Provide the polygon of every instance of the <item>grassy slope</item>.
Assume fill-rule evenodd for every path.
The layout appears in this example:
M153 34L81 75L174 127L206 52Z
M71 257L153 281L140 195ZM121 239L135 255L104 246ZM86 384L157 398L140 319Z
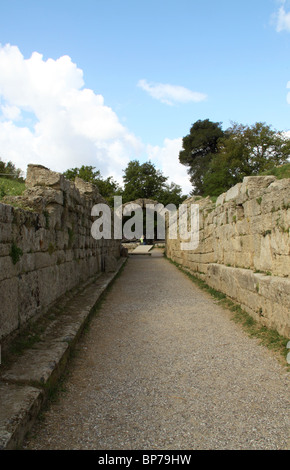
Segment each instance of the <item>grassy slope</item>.
M17 196L22 194L25 189L25 183L23 182L18 181L14 179L9 179L4 177L0 177L0 201L2 200L4 196Z
M287 163L278 167L275 167L262 173L262 175L272 175L276 176L277 179L290 178L290 163Z

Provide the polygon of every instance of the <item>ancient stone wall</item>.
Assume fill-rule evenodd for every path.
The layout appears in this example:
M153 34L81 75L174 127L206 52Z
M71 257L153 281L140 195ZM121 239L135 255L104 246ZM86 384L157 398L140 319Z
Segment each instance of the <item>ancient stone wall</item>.
M182 251L180 245L180 239L169 240L167 229L166 252L167 256L178 263L212 287L224 293L241 304L244 309L260 322L286 336L290 337L290 241L289 237L290 217L290 179L277 180L273 175L263 177L245 177L242 183L238 184L222 195L213 203L210 198L202 199L194 197L184 202L188 204L199 204L199 243L197 249L190 251Z
M105 202L96 187L79 179L72 183L59 174L39 165L29 165L27 170L26 189L22 196L6 197L0 205L0 342L19 330L30 318L45 312L66 292L89 279L101 271L114 269L114 262L120 257L120 240L95 240L90 233L92 224L91 209L95 203Z

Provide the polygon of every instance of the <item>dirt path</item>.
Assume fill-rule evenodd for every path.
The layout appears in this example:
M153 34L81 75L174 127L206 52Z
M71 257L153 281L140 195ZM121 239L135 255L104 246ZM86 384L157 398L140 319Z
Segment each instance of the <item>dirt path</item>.
M122 274L116 281L77 347L76 357L72 360L64 391L46 413L43 421L38 422L24 448L31 449L165 450L226 449L288 449L290 408L289 395L289 375L270 353L253 339L248 338L241 328L230 320L229 314L206 293L200 290L182 273L164 258L142 256L129 259Z

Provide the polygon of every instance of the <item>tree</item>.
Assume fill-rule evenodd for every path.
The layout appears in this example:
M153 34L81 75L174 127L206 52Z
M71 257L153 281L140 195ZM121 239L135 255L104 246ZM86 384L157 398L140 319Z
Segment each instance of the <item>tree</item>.
M122 189L118 182L114 180L112 175L105 179L103 179L99 170L95 171L95 167L91 166L84 166L84 165L80 168L75 168L69 169L63 173L66 178L74 181L76 177L78 177L97 186L101 195L108 201L109 205L113 205L114 200L114 196L121 195L122 193Z
M176 207L184 201L188 196L182 194L182 190L181 186L178 185L172 182L173 183L167 184L166 184L164 188L161 192L159 196L158 202L159 202L165 206L169 204L174 204Z
M129 161L128 167L124 171L124 175L123 177L124 183L123 202L127 202L142 198L153 199L158 200L163 190L165 190L165 184L168 178L164 176L160 170L156 169L154 165L150 161L140 164L138 160Z
M0 160L0 178L4 177L8 179L15 179L19 181L23 182L24 180L22 176L22 171L21 169L17 169L15 165L10 161L6 163L1 160L1 157Z
M177 207L187 196L182 195L182 188L173 182L169 184L167 183L168 177L165 177L160 170L156 169L154 165L150 161L145 163L141 164L137 160L129 161L128 167L124 171L124 184L123 201L124 203L137 200L138 199L151 199L156 201L165 207L169 204L173 204ZM148 207L143 209L143 229L144 233L148 233L147 229L150 227L156 240L157 234L157 215L154 210L150 210ZM123 219L123 223L126 223L128 217L124 216Z
M190 180L194 187L194 193L201 195L204 193L204 177L214 156L218 151L218 141L225 135L221 127L221 123L213 122L207 119L202 121L200 120L196 121L192 126L188 135L182 139L183 147L179 154L179 162L188 167L188 172L190 176Z
M79 168L73 168L69 169L62 174L68 179L74 181L77 176L87 182L97 185L97 183L101 177L100 171L99 170L95 171L95 167L91 166L84 166L84 165Z
M258 122L251 126L247 126L235 123L226 132L227 137L219 140L218 145L218 152L214 155L204 176L204 195L218 195L224 192L237 183L242 181L244 176L257 175L273 167L275 167L287 162L290 154L290 139L286 137L280 132L274 130L269 126L263 123Z

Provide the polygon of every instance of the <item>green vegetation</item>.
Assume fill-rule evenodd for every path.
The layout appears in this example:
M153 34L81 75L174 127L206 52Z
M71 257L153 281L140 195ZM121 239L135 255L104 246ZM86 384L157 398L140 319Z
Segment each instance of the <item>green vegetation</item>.
M122 194L123 202L129 202L141 198L146 198L156 200L165 206L170 203L171 204L180 205L187 197L186 195L182 195L182 188L174 183L167 184L168 177L165 177L160 170L156 169L154 165L150 161L141 164L136 160L132 160L124 171L123 181L124 179L124 190Z
M213 122L206 119L196 121L192 126L189 134L182 139L183 147L179 154L179 162L188 167L188 172L193 189L190 195L204 197L209 196L214 202L219 195L229 189L237 183L242 181L245 176L260 175L274 175L277 179L290 178L290 138L285 137L283 133L275 130L264 123L258 122L250 126L235 123L229 128L224 131L219 122ZM111 176L103 178L99 170L92 166L83 165L79 168L70 168L62 174L67 178L73 181L78 177L97 186L101 194L107 201L109 205L113 206L115 196L122 196L123 203L145 198L156 200L164 205L173 204L177 206L183 202L189 195L182 195L182 188L173 182L168 183L168 178L149 161L142 164L137 160L132 160L123 171L124 188ZM25 184L19 169L10 161L6 163L0 159L0 200L7 196L17 196L22 194L25 189Z
M95 170L95 167L91 166L87 166L83 165L82 167L69 169L62 174L66 177L64 178L74 181L77 176L87 182L91 183L98 187L100 193L107 201L112 207L113 204L113 197L121 194L122 190L119 184L111 176L105 179L102 176L99 170Z
M2 161L1 157L0 160L0 177L4 176L8 179L16 179L23 182L24 181L22 177L22 172L21 170L16 168L14 164L10 161L6 162L6 163Z
M140 164L138 160L129 161L128 167L124 170L124 189L111 177L104 179L101 175L99 170L95 171L95 167L89 166L84 166L67 170L64 174L66 178L74 181L76 177L78 177L97 186L101 194L108 202L113 207L114 196L122 196L123 203L132 201L143 198L156 200L164 205L171 204L179 205L182 201L186 199L188 195L182 195L182 188L174 183L167 184L168 177L164 176L160 170L156 169L154 165L150 161Z
M206 195L204 189L204 179L206 174L209 169L211 161L218 152L218 141L225 135L221 127L221 123L213 122L207 119L203 121L197 120L192 126L188 135L183 138L183 148L179 154L179 162L188 167L188 172L191 182L194 187L194 194L199 195ZM211 195L219 195L212 192ZM223 192L220 187L219 193Z
M241 306L230 299L224 294L207 285L206 282L198 278L187 271L179 264L173 261L170 258L166 258L202 289L210 293L218 302L221 305L228 309L232 314L231 318L234 322L239 323L250 337L257 338L260 343L277 354L283 364L290 370L290 366L286 362L286 357L288 352L286 348L289 339L279 334L276 330L267 328L261 324L241 308ZM259 291L259 285L256 290ZM262 311L260 310L260 315L262 315Z
M290 178L290 163L286 163L286 164L276 167L274 167L266 171L261 173L261 175L273 175L278 179Z
M22 194L24 192L25 188L25 183L21 181L13 179L9 179L5 177L0 177L0 201L6 196L18 196Z
M265 237L273 232L271 230L267 230L263 232L262 233L263 237Z
M23 254L23 252L13 241L9 255L11 256L13 264L16 264L20 259Z
M179 161L188 167L188 172L194 188L192 193L204 196L217 196L243 180L245 176L265 174L274 174L278 177L289 177L290 138L285 137L282 132L277 131L264 123L258 122L251 126L234 123L224 132L221 127L221 123L213 123L207 119L193 124L188 135L183 138L183 148L179 154Z
M24 180L21 175L22 174L21 170L16 168L14 164L10 161L6 163L0 159L0 201L6 196L17 196L22 194L25 188Z

